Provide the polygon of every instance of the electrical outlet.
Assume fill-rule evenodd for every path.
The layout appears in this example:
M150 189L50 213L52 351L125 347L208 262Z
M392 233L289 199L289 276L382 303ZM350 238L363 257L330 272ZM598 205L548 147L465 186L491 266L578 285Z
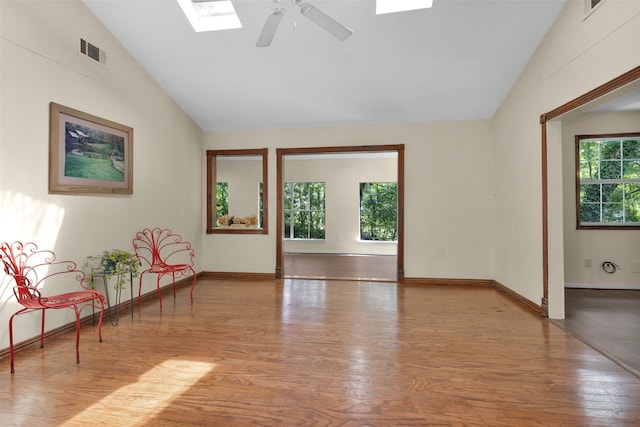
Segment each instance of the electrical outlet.
M592 266L592 260L590 259L586 259L585 258L584 263L585 268L591 268Z
M634 273L640 273L640 261L631 261L631 272Z

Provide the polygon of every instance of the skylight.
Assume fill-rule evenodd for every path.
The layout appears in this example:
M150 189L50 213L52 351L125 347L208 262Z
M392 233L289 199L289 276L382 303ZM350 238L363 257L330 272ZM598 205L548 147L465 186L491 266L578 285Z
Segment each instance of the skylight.
M195 31L200 32L242 28L240 21L230 0L177 0L179 4Z
M432 7L433 0L376 0L376 14L384 14L429 8Z

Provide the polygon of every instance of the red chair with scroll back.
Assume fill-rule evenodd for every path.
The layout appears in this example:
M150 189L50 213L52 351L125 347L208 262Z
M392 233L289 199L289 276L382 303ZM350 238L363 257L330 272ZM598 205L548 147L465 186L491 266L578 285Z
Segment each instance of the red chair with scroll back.
M11 373L15 373L14 364L13 321L15 316L32 311L41 310L42 314L42 324L40 342L40 346L44 348L45 310L52 309L72 308L75 314L76 334L76 363L80 362L79 348L80 326L80 315L83 308L90 307L98 307L100 311L98 326L98 341L102 342L101 328L104 311L105 297L100 293L85 286L85 275L73 261L58 261L54 253L48 250L40 250L35 243L24 243L17 241L12 243L5 242L0 245L0 258L4 265L5 272L15 280L14 293L19 303L23 308L19 310L10 317L9 324L10 354ZM45 296L41 293L44 282L50 283L59 280L77 280L82 290L55 295ZM56 275L58 279L51 279Z
M190 296L193 304L193 292L196 282L196 274L193 268L193 260L195 253L189 242L183 241L181 236L172 232L168 229L152 228L147 228L137 233L132 243L136 254L142 265L148 266L140 273L138 305L140 301L143 276L147 273L157 274L156 286L161 309L162 311L162 298L160 284L161 278L166 275L171 275L172 279L174 299L176 290L176 277L186 276L190 273L193 274Z

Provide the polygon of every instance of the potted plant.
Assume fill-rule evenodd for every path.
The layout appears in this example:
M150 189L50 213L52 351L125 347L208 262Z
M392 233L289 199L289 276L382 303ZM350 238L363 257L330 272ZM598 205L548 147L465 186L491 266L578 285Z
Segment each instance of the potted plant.
M90 285L94 288L94 275L97 270L104 272L106 280L116 275L116 282L114 286L115 289L122 289L131 271L131 277L138 277L139 273L140 262L135 254L121 249L113 249L111 250L106 250L100 255L87 257L90 266L89 281Z

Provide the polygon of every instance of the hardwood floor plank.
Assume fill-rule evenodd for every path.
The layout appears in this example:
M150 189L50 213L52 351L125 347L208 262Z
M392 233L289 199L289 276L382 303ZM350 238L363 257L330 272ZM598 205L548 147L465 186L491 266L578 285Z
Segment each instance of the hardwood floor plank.
M123 315L118 326L104 325L104 342L99 343L91 326L81 328L81 364L75 365L73 332L62 334L48 341L44 349L29 348L16 353L16 374L10 375L8 359L0 361L0 424L11 426L91 425L126 426L226 425L296 426L425 426L628 426L640 424L640 380L547 320L540 318L494 289L481 287L409 286L383 282L319 281L307 280L262 281L201 279L196 287L194 305L190 304L188 287L179 289L175 300L167 294L162 314L156 300L148 300L135 309L134 319Z

